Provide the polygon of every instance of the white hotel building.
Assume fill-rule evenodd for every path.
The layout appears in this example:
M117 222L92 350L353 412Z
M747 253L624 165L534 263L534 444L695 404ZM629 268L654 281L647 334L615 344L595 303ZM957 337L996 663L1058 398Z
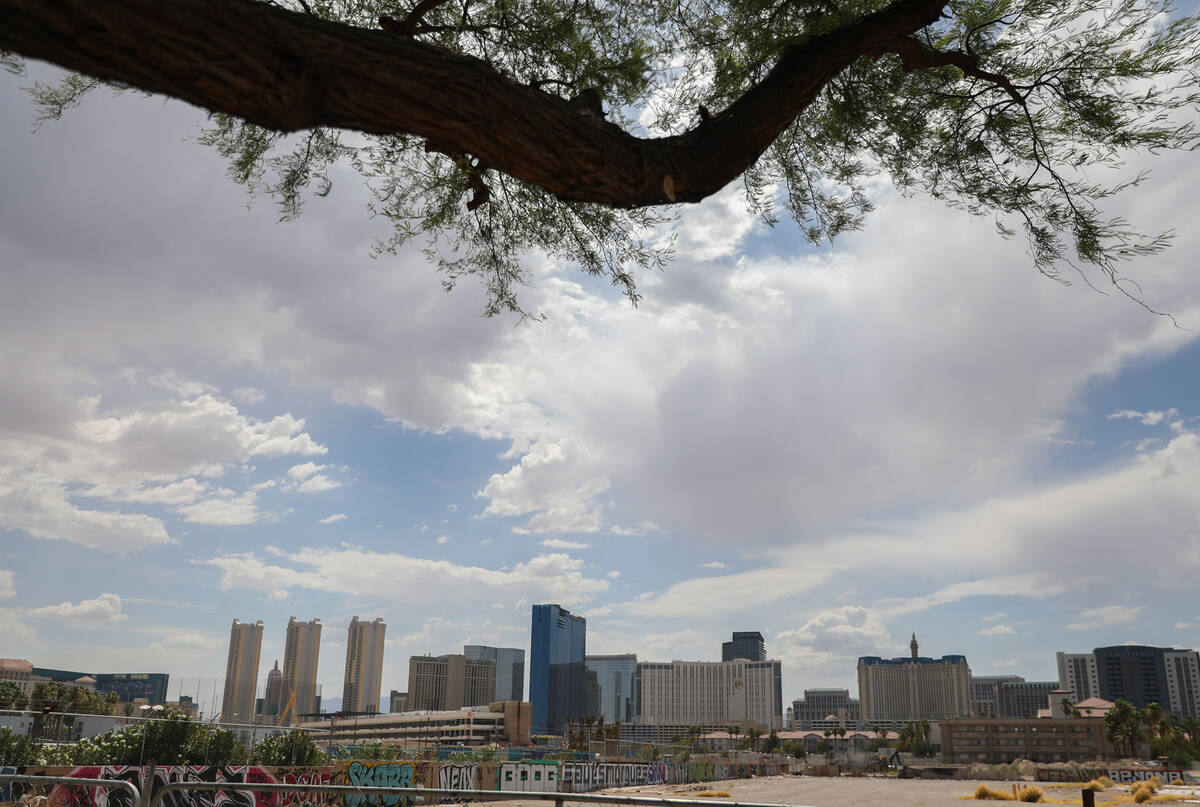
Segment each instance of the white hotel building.
M701 662L637 663L636 722L640 724L712 725L723 726L735 723L743 725L753 724L769 729L783 729L781 664L778 660L752 661L739 659L725 662Z

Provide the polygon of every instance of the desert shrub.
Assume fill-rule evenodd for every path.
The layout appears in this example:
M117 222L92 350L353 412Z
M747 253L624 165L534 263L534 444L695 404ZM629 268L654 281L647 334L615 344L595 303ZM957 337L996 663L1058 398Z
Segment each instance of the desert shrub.
M1104 786L1104 788L1112 788L1114 785L1113 781L1106 775L1102 776L1095 780Z
M1177 778L1171 782L1171 786L1182 786L1186 784L1182 778Z
M1152 781L1147 780L1136 784L1131 787L1130 793L1135 803L1143 803L1150 799L1154 794L1156 789Z
M721 798L731 798L731 794L727 791L703 791L693 794L698 797Z
M981 783L976 789L973 794L973 798L977 800L1013 800L1013 796L1008 792L991 788L986 785Z
M1017 794L1018 801L1034 803L1042 801L1043 797L1043 790L1039 787L1030 785L1020 789Z
M1106 786L1102 780L1103 779L1092 779L1085 785L1083 789L1095 792L1101 792L1106 790Z

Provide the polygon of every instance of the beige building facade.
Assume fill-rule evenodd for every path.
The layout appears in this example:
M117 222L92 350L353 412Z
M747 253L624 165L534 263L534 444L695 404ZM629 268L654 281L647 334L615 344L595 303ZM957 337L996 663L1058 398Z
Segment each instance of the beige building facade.
M772 729L783 729L781 673L781 664L778 660L752 661L736 659L728 662L696 662L674 661L667 663L642 662L637 664L636 705L637 722L642 724L725 725L736 723Z
M32 673L34 665L29 661L20 659L0 659L0 682L12 683L19 687L27 698L32 695L34 684L32 680Z
M369 622L353 616L348 629L347 646L342 705L343 711L360 712L378 712L382 678L382 670L386 624L381 617Z
M241 622L236 618L232 621L220 723L253 723L263 624L260 619L252 624Z
M309 621L300 621L293 616L289 620L286 636L280 696L280 708L279 725L296 725L302 715L308 715L316 712L316 693L320 638L322 627L319 617Z
M493 701L496 684L497 666L495 661L490 659L468 659L464 654L449 654L436 657L426 656L410 656L406 709L411 710L450 710L485 705Z
M503 743L523 746L531 743L530 726L532 708L529 702L494 702L476 709L427 712L388 713L300 723L300 728L311 731L316 742L337 745L375 743L414 749L428 749L443 746L477 746L493 743Z
M932 721L971 716L971 671L963 655L949 655L936 659L919 656L914 635L911 658L860 657L857 668L861 714L864 721Z

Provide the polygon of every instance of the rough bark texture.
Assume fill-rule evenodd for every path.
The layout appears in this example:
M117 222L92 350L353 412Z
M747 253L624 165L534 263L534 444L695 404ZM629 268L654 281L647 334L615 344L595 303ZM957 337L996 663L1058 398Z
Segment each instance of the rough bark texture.
M944 0L901 0L850 25L786 49L769 75L728 108L682 135L640 140L615 125L576 113L563 99L508 79L483 61L408 38L324 21L250 0L0 0L0 48L107 80L182 99L209 110L228 113L269 128L290 132L320 126L425 137L435 148L470 153L489 166L539 186L564 199L627 207L698 201L718 191L744 171L815 97L829 80L859 57L896 50L905 37L938 19Z

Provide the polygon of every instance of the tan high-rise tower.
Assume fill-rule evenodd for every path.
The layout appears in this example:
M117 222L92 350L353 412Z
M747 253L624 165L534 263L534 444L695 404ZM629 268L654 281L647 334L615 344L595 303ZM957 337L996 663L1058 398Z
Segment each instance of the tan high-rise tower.
M263 628L263 622L259 620L253 624L244 624L235 618L232 623L220 723L253 723L258 668Z
M289 619L286 636L279 719L279 725L294 725L299 722L298 716L315 713L315 700L320 637L322 626L319 617L309 622L299 621L294 616Z
M349 624L342 707L346 711L367 712L378 711L381 686L384 641L386 625L381 617L371 622L361 621L355 615Z

